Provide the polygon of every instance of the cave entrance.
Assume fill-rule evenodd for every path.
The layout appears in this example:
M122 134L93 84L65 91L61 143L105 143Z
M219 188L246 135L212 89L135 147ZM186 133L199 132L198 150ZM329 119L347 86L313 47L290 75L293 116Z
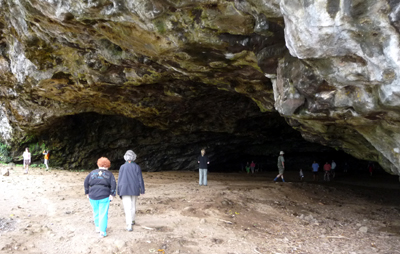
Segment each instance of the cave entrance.
M95 113L84 113L76 115L68 116L56 119L49 128L42 132L39 136L40 143L44 143L51 152L51 164L66 169L81 169L90 170L95 168L97 159L102 156L108 157L112 163L111 170L117 170L124 163L123 156L126 150L132 149L138 154L137 162L144 171L160 171L183 170L194 171L198 170L197 159L202 148L206 148L207 154L211 158L210 172L242 172L246 162L256 161L256 169L263 172L276 171L276 161L280 150L285 151L286 168L290 171L297 171L301 168L307 171L315 159L322 167L326 160L336 160L338 167L347 162L357 169L367 168L367 162L358 160L343 152L304 140L299 132L290 127L282 117L275 113L266 113L238 121L234 129L229 132L198 131L190 132L176 132L169 130L163 130L153 127L149 127L134 119L115 115L102 115ZM41 158L40 154L37 159Z

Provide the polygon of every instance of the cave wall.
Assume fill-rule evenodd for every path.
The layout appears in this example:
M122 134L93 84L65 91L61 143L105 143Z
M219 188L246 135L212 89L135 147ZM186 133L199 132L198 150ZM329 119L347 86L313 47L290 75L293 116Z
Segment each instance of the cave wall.
M240 171L242 166L247 162L253 160L262 165L263 170L275 170L277 156L280 150L284 150L288 156L287 161L289 170L297 170L301 167L309 168L314 159L322 163L326 159L341 160L334 149L309 142L302 138L300 134L288 125L285 120L276 113L260 113L256 116L250 117L236 122L231 133L224 132L196 131L189 133L174 132L147 126L135 119L114 115L102 115L95 113L85 113L58 118L51 126L35 136L35 140L31 140L26 143L28 147L30 143L49 144L51 151L51 167L57 165L65 169L93 169L99 156L107 156L112 162L111 169L119 169L120 165L124 163L123 156L126 150L133 149L137 154L137 162L144 171L173 170L198 170L197 158L204 147L211 162L210 171ZM41 163L42 156L40 152L33 159L34 164ZM346 156L346 161L353 165L355 170L356 162L351 160L351 156ZM256 104L252 103L254 108L257 108ZM15 153L19 155L22 150Z
M94 116L103 121L116 116L115 121L134 121L131 132L140 125L160 133L164 136L182 137L179 150L199 140L204 133L227 146L244 142L240 137L249 133L271 131L269 127L252 129L255 119L261 122L276 122L277 112L306 140L345 151L355 157L379 162L385 170L393 174L399 173L399 41L399 2L385 0L369 1L329 0L325 1L303 0L243 0L239 1L205 0L188 1L158 0L129 1L117 0L60 0L54 1L34 0L0 0L0 134L2 142L11 144L14 160L20 160L20 148L33 142L44 142L55 151L55 162L69 168L87 165L85 160L101 153L100 144L89 146L94 142L89 133L73 143L67 143L72 139L61 139L54 126L73 126L70 119L101 124ZM121 150L129 146L147 145L145 140L138 140L128 135L129 143L118 146ZM268 140L251 135L246 138L255 143ZM85 149L84 155L78 158L74 151ZM63 149L66 155L71 156L71 163L61 156ZM154 148L161 158L168 152ZM66 129L62 135L71 137L71 129ZM151 152L143 154L144 159L151 159ZM111 156L117 160L120 150ZM209 139L197 147L213 142ZM285 123L274 127L285 129ZM245 128L238 128L244 122ZM193 156L183 153L183 157ZM281 150L277 144L274 149ZM172 157L178 158L178 152Z
M281 114L290 116L292 126L299 130L305 139L335 147L339 147L358 158L370 158L380 163L389 173L398 174L399 168L400 127L399 123L400 87L399 21L400 15L399 10L400 4L396 1L327 1L325 5L318 1L288 1L281 1L281 8L285 21L285 40L290 53L280 60L277 71L278 75L274 83L277 109Z

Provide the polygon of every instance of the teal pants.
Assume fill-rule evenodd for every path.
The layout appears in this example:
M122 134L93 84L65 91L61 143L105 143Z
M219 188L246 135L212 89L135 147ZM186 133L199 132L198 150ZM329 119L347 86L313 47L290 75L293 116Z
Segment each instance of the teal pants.
M108 196L107 198L99 200L95 200L89 199L93 210L95 227L98 228L106 237L106 232L108 220L108 214L110 201Z

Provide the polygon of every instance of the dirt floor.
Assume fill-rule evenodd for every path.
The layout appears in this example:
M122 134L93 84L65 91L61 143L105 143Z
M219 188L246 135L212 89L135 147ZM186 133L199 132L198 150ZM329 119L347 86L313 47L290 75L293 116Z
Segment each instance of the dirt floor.
M209 186L198 186L198 172L167 172L143 173L147 192L139 198L136 222L133 232L126 232L122 201L117 197L111 204L109 215L108 237L100 239L94 229L90 204L84 194L83 182L88 172L73 172L57 170L46 172L42 169L31 169L28 175L24 175L21 167L14 167L9 176L0 176L0 253L166 253L238 254L263 253L358 253L400 253L400 184L397 177L383 174L372 177L365 175L339 175L334 182L312 182L310 171L306 173L306 181L299 183L296 172L286 172L287 183L273 183L275 172L260 173L253 175L242 173L209 173ZM116 178L119 172L113 171Z

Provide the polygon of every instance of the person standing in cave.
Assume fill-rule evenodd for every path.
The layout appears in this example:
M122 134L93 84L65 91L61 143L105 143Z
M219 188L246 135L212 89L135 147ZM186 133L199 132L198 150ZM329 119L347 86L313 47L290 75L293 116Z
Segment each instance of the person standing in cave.
M251 171L253 175L254 173L256 164L255 164L253 160L250 165Z
M374 165L373 162L370 161L368 164L368 170L370 174L371 177L374 169Z
M23 162L24 170L25 168L24 174L28 174L29 166L31 163L31 153L29 152L29 148L25 148L25 150L23 154Z
M127 162L121 166L119 170L118 185L118 194L121 198L123 202L124 209L127 228L127 231L133 231L132 227L135 223L136 205L139 194L145 194L145 189L144 182L141 169L139 165L134 162L137 156L132 150L127 150L124 156L124 160Z
M315 160L312 165L313 179L314 181L318 181L318 175L319 165Z
M332 160L331 167L331 172L332 180L335 178L336 174L336 166L337 166L334 160Z
M202 185L207 186L207 178L208 164L210 163L208 158L205 154L205 149L203 149L201 150L201 154L198 158L199 170L199 185L202 186Z
M44 150L43 152L44 158L44 165L46 166L46 170L47 172L49 168L48 165L49 156L49 152L48 150Z
M282 182L286 182L285 181L283 176L285 168L284 161L285 163L284 156L284 152L282 151L280 151L280 156L279 154L277 165L279 172L278 174L274 180L275 183L280 176L282 180Z
M108 214L110 202L112 201L116 194L116 182L114 176L108 169L111 163L106 157L102 157L98 159L97 164L99 168L92 171L88 174L84 181L85 195L88 197L93 210L95 229L96 232L100 233L101 238L107 236L106 232L108 221Z
M250 172L250 165L248 161L245 168L247 173L248 175Z
M330 174L331 166L327 161L324 166L324 170L325 172L324 177L324 181L330 181Z
M303 181L304 177L304 175L302 169L300 169L299 173L300 181Z
M349 169L349 164L346 162L345 162L343 167L343 171L344 173L348 173Z

